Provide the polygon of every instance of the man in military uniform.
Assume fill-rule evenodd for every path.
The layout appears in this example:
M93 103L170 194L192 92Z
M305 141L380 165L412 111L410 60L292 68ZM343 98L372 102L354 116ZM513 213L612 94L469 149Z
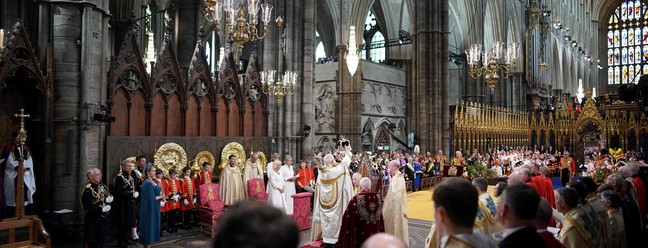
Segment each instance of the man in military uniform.
M118 225L118 238L120 247L124 247L127 245L135 245L136 243L131 241L131 235L129 235L132 227L137 223L137 214L138 210L136 202L138 198L139 194L136 189L137 186L134 178L131 173L132 171L132 165L130 161L126 160L121 162L121 169L120 171L114 180L116 201L115 204L115 217L116 225Z
M447 158L446 157L443 153L443 150L440 149L434 158L434 173L435 175L443 171L443 169L441 168L445 167Z
M563 158L560 159L559 168L560 176L560 180L563 187L566 187L566 184L570 182L575 172L575 164L574 160L570 157L569 156L569 152L565 151L563 155Z
M108 218L111 208L110 204L113 200L105 186L101 181L101 171L96 168L91 168L85 173L89 181L86 185L82 195L82 202L85 212L84 241L86 245L85 247L94 248L102 248L105 240L105 235L107 230Z

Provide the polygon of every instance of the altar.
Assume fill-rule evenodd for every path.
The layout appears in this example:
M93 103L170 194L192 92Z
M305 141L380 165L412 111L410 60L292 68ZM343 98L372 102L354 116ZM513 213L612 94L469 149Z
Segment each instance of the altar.
M445 166L443 167L442 176L445 177L460 177L463 175L464 171L464 166L457 166L451 165L453 166Z

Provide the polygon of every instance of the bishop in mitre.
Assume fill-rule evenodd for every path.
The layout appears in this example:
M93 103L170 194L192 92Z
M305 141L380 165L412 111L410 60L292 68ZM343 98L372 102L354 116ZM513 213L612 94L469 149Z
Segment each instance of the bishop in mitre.
M239 201L246 199L246 193L243 182L241 171L237 165L237 157L234 155L230 155L228 158L228 164L222 170L220 177L220 192L222 201L227 205L232 205Z
M247 182L255 178L259 178L263 179L263 168L259 159L259 155L258 152L254 152L250 158L246 160L245 165L243 171L243 183L246 191L247 193Z
M348 168L351 161L351 155L350 151L346 151L346 155L342 162L336 164L334 154L326 154L323 159L324 165L319 168L319 174L317 181L314 201L313 218L311 228L311 240L315 241L323 238L326 247L330 247L337 243L342 222L342 218L350 200L354 196L352 183Z

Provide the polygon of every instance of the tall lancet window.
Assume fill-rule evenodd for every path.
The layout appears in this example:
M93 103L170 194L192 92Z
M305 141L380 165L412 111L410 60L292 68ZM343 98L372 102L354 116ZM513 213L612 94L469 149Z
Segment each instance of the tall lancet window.
M365 21L363 39L365 49L362 49L361 54L361 58L364 59L379 63L384 63L386 58L385 37L381 31L382 29L377 21L376 17L371 10Z
M625 0L614 11L608 19L607 44L608 84L612 85L632 83L638 83L641 74L648 74L648 63L643 65L642 62L648 62L648 10L646 5L640 0Z

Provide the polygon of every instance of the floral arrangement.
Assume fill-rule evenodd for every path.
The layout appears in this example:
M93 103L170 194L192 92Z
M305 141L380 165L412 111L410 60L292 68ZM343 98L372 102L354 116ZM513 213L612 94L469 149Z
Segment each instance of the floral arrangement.
M484 165L478 162L475 162L467 166L468 175L470 179L471 180L475 178L480 177L487 179L498 179L496 172L488 168Z
M616 172L618 167L619 166L615 165L613 166L598 166L594 169L590 169L586 171L586 174L592 178L597 184L598 185L605 183L605 179L611 174Z

